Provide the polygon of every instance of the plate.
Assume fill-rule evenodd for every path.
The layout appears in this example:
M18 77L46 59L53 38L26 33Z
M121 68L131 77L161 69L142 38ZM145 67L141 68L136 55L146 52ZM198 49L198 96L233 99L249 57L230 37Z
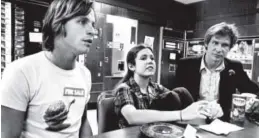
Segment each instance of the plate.
M151 123L143 125L140 128L141 132L148 137L157 138L177 138L182 137L184 130L184 129L175 125L167 123Z

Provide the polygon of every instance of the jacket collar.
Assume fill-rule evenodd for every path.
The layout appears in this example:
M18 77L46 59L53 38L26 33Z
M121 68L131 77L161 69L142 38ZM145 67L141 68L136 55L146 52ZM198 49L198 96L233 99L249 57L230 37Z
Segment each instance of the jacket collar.
M209 70L205 64L205 55L207 54L204 54L201 59L200 72L204 71L202 70L208 71ZM215 69L215 71L219 71L220 72L224 70L225 68L225 57L224 59L220 65Z

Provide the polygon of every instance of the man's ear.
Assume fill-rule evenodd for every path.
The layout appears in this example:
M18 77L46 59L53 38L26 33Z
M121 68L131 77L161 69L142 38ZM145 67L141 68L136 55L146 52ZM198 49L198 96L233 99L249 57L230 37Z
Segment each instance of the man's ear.
M128 66L129 70L134 71L135 71L135 66L133 64L129 63Z
M208 48L208 46L205 42L204 44L205 50L209 49Z

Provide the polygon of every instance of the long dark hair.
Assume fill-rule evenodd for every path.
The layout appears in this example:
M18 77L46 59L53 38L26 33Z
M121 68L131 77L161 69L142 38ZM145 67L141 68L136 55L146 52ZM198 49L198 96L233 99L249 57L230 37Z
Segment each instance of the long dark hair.
M138 44L138 45L130 49L128 53L127 54L126 60L127 68L127 72L126 74L121 80L118 84L123 83L127 81L132 77L134 76L134 72L133 71L129 69L129 64L135 65L136 64L135 60L137 56L138 52L144 49L150 49L153 53L153 50L151 48L144 44Z

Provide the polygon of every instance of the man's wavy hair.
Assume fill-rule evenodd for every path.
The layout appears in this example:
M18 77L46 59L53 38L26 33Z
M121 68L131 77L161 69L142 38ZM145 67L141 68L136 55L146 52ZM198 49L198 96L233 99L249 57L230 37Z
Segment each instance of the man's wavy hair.
M93 6L93 0L54 0L50 5L45 15L43 22L43 30L42 28L43 36L43 49L50 51L53 51L54 47L54 38L59 35L63 35L66 36L66 33L64 27L65 23L69 20L77 16L83 15L87 15L90 13Z
M210 41L212 37L213 36L217 35L222 36L229 36L230 38L230 50L233 47L236 42L239 35L238 32L237 28L234 24L230 24L223 22L222 23L216 24L210 27L205 34L205 36L204 40L205 44L208 44Z

